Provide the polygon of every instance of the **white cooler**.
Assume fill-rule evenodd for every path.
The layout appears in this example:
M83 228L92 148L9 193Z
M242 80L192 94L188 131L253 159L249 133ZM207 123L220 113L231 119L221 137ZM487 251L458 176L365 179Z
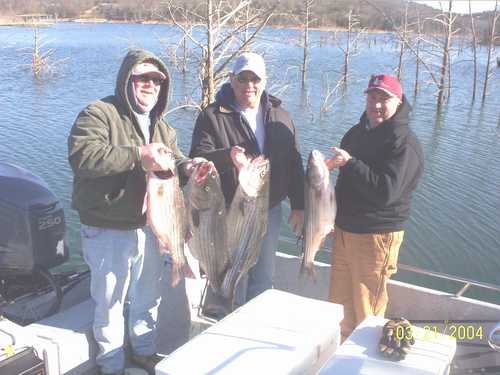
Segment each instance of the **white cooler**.
M449 373L450 365L456 350L456 340L452 337L437 333L426 331L419 327L413 327L414 334L416 341L411 350L404 360L396 362L385 359L378 351L378 343L381 337L382 328L388 319L378 317L369 317L358 326L318 373L318 375L390 375L394 374L417 375L445 375Z
M69 375L76 374L83 374L95 370L95 358L97 354L97 346L93 338L92 328L94 304L89 298L81 303L50 317L26 327L45 347L47 364L49 374L65 374Z
M339 305L303 297L277 290L268 290L235 311L175 351L156 366L156 375L241 374L314 374L337 347L340 339L340 331L339 324L343 317L343 307Z

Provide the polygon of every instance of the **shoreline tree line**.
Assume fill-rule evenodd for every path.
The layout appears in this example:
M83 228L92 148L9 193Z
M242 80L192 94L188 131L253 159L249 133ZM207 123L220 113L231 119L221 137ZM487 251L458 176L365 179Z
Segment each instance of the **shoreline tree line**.
M400 27L405 23L414 24L421 20L434 18L442 12L428 6L405 0L313 0L281 0L277 1L254 0L251 7L255 9L274 9L273 17L268 21L268 25L287 27L304 27L303 15L306 8L308 12L308 28L333 28L348 29L349 21L345 14L350 11L356 15L359 26L367 30L394 31L394 27ZM0 0L0 17L12 17L23 14L42 13L56 18L67 19L103 19L111 21L134 22L168 22L169 8L182 4L182 9L202 17L207 17L205 1L199 0L168 1L164 0L144 0L140 2L133 0ZM473 14L477 38L476 42L485 44L489 43L491 15L493 11ZM471 16L455 14L455 29L460 33L469 34ZM423 21L421 33L441 33L442 29L434 23ZM237 6L241 0L225 0L228 8ZM387 16L382 18L370 3L371 2ZM500 33L500 22L496 28L496 34Z
M473 103L478 89L478 75L476 46L481 40L486 41L488 55L482 86L481 102L485 101L489 79L493 72L494 47L499 41L498 33L500 12L498 8L499 0L495 0L495 10L491 12L472 14L469 0L469 15L463 16L452 12L452 0L445 9L438 11L411 1L397 0L286 0L270 3L260 0L144 0L140 5L133 0L115 0L111 2L84 0L58 0L48 3L42 0L0 0L0 9L13 13L15 8L21 11L44 12L58 19L62 14L57 12L70 9L81 18L93 19L103 17L107 20L134 22L163 22L173 24L182 32L179 40L168 42L167 55L175 67L186 75L188 63L194 68L200 82L201 101L188 101L180 107L201 109L213 101L218 84L227 77L227 68L238 54L249 49L262 29L268 25L294 27L302 31L301 41L287 41L297 43L304 50L300 69L302 86L306 87L309 55L309 32L314 27L327 27L333 29L334 40L343 56L343 67L334 85L330 85L321 110L327 111L348 85L350 74L350 61L356 54L358 40L368 31L381 30L394 37L399 49L399 60L394 68L395 74L400 78L404 69L404 61L409 58L415 62L414 96L417 92L424 72L436 89L438 113L452 94L452 68L457 53L462 49L472 48L474 74L472 98ZM36 78L44 68L50 66L40 49L34 48L32 62L41 61L40 67L32 63ZM338 28L345 37L336 38ZM35 47L39 44L35 28ZM454 45L454 41L459 41L458 51ZM487 20L483 26L482 18L485 14ZM324 19L330 20L331 24L326 25Z

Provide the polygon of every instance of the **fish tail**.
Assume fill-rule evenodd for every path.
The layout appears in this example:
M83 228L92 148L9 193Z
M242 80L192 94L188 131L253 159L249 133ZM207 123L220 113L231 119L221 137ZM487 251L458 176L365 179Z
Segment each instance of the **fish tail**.
M172 287L174 287L184 278L190 278L194 279L195 277L194 273L191 268L187 262L182 262L184 263L177 264L173 263L172 265L171 282Z
M190 266L186 261L182 266L181 268L182 274L184 277L193 279L196 278Z
M307 261L307 258L304 253L301 265L300 271L300 275L302 276L306 274L311 279L315 282L316 282L316 278L314 265L312 261Z
M176 287L181 280L182 278L181 271L181 267L177 264L173 263L172 265L171 280L171 285L174 289Z
M232 297L234 293L234 286L233 277L232 273L235 271L230 268L225 275L225 276L221 285L220 291L222 296L227 299L232 299Z
M234 309L234 295L233 295L229 298L224 298L223 308L227 313L231 313Z

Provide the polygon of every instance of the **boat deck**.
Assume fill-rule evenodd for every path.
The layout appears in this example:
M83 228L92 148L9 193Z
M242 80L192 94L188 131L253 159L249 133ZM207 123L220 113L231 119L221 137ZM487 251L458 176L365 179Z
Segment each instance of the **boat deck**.
M500 353L492 351L487 342L487 336L494 325L500 321L500 305L483 302L448 293L391 280L389 284L390 302L386 316L393 317L403 316L421 327L454 336L458 339L458 348L453 365L457 367L451 374L474 373L463 370L485 368L494 372L484 372L500 374ZM158 345L160 353L169 354L215 322L202 316L199 308L205 284L203 279L187 279L174 288L169 286L169 275L167 269L159 313L159 326ZM279 253L276 265L276 288L302 296L326 301L329 286L330 266L322 263L315 263L316 277L315 281L299 276L300 261L297 257ZM86 301L77 314L78 328L73 332L83 335L85 347L83 351L88 356L89 366L80 366L68 373L73 375L96 373L92 358L95 353L95 345L91 340L92 303L89 299L89 277L82 277L67 290L62 301L61 311L67 311L82 302ZM8 315L23 316L40 313L50 305L54 293L37 297L36 303L32 298L9 305L4 305L2 311ZM44 334L52 329L60 329L62 325L69 323L56 316L42 321ZM28 325L26 330L33 329L34 325ZM70 346L71 354L76 349ZM40 322L36 327L40 330Z

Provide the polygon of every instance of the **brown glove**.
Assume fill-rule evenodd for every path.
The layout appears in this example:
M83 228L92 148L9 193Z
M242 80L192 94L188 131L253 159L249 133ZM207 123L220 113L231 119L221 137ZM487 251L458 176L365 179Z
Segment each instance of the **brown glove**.
M410 351L412 346L415 342L411 325L405 318L391 319L384 326L382 332L382 336L379 342L379 352L385 357L390 360L396 361L403 360Z

